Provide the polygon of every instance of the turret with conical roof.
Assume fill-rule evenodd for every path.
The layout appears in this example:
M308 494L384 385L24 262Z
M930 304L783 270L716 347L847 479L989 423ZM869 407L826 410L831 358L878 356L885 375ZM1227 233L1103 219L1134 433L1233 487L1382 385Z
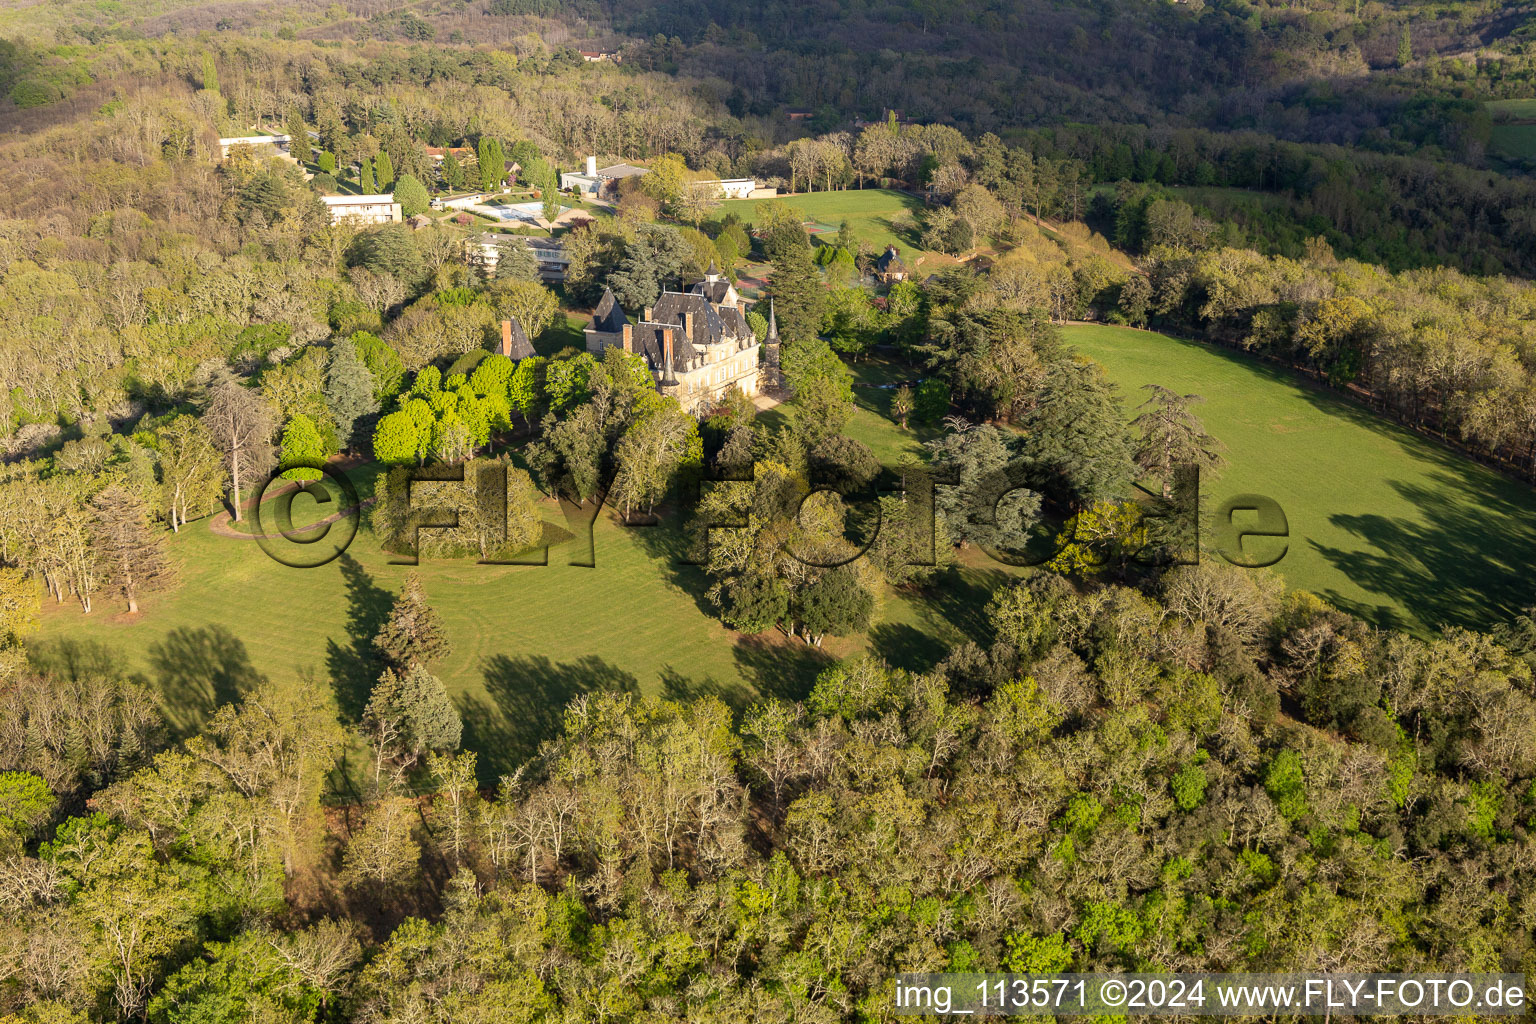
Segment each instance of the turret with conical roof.
M782 376L780 362L780 340L777 327L774 301L770 297L770 310L767 333L764 342L763 374L763 387L777 388L782 386Z

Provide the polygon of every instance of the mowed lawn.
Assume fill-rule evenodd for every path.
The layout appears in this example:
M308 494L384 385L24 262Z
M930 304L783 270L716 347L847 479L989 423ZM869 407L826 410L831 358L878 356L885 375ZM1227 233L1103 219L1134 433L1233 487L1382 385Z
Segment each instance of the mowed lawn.
M986 641L985 606L993 591L1018 573L972 551L923 594L883 594L868 638L829 641L820 651L773 633L746 637L721 626L704 596L707 578L679 557L683 543L669 527L626 528L605 512L596 521L590 553L581 532L550 505L545 518L578 538L549 548L548 566L499 566L430 562L419 567L430 602L442 613L454 650L435 669L449 687L465 720L465 747L479 752L482 780L493 783L559 730L564 705L581 694L614 688L681 698L713 694L739 709L764 696L801 697L832 660L868 649L902 667L926 671L969 636ZM1237 493L1264 493L1282 504L1290 523L1288 551L1276 567L1289 581L1375 622L1426 631L1446 622L1484 629L1531 604L1536 574L1536 494L1282 370L1197 344L1121 328L1073 325L1064 334L1078 350L1103 364L1134 408L1141 384L1153 382L1206 396L1198 411L1227 448L1227 467L1202 489L1207 513ZM293 569L272 560L252 541L215 535L206 520L192 523L169 543L182 577L175 592L149 597L132 621L105 596L90 617L71 604L47 607L33 650L44 663L137 676L156 690L174 727L188 731L260 679L312 678L333 691L343 719L357 721L379 669L368 646L411 567L395 564L364 529L343 557L317 569ZM929 431L901 431L888 417L891 390L858 386L850 432L891 464L918 457ZM891 383L909 374L901 364L870 360L854 367L862 384Z
M605 509L595 522L590 549L584 533L550 504L545 521L577 538L549 547L547 566L498 566L437 562L408 567L380 549L364 527L342 557L316 569L292 569L266 556L253 540L216 535L202 519L168 541L181 576L176 590L147 597L133 620L122 614L121 602L102 598L88 617L73 603L46 606L33 650L39 662L68 671L99 671L138 677L160 695L168 720L180 733L196 729L216 706L236 698L260 680L314 679L333 691L343 720L358 721L379 669L369 646L409 571L420 571L429 601L443 615L453 654L432 667L452 693L465 723L464 746L479 753L481 778L489 784L536 751L539 742L558 733L564 706L583 693L615 689L681 698L716 695L738 710L765 696L804 697L819 672L838 658L869 650L912 669L930 669L967 635L977 635L990 592L1008 578L1001 567L952 568L930 595L883 595L869 637L829 639L820 650L771 632L745 637L721 625L704 595L709 581L699 567L685 564L683 541L670 527L625 528ZM869 408L860 407L849 431L872 443L885 459L917 454L917 439ZM363 494L371 493L371 466L352 474ZM301 526L314 518L296 501L293 521Z
M1536 124L1496 124L1491 127L1489 149L1494 155L1510 159L1527 160L1536 159Z
M465 746L479 751L486 779L510 769L558 730L563 706L579 694L604 688L680 696L715 694L738 706L763 694L801 697L829 656L772 635L754 639L731 633L701 608L702 571L675 563L676 544L663 530L622 528L604 515L594 528L593 568L567 564L588 559L583 540L550 547L547 566L485 566L466 563L425 563L419 567L430 603L442 614L454 650L435 668L459 704L466 726ZM269 558L253 541L215 535L199 520L170 542L182 578L175 592L149 597L135 620L122 616L120 603L103 598L89 617L76 604L48 605L34 647L44 662L139 676L162 695L168 717L178 730L194 729L215 706L236 697L260 677L278 680L311 677L333 689L344 719L357 721L377 672L368 648L411 567L393 564L364 528L343 557L317 569L292 569Z
M1496 156L1514 160L1536 160L1536 122L1536 103L1536 98L1490 101L1485 105L1496 121L1490 130L1489 151Z
M1287 552L1275 568L1295 587L1307 589L1378 624L1399 626L1422 632L1446 623L1484 630L1536 603L1536 492L1404 429L1287 371L1233 353L1148 332L1105 326L1068 326L1063 334L1079 351L1101 363L1125 395L1128 412L1144 399L1140 386L1155 383L1206 398L1197 408L1208 430L1227 446L1225 469L1202 485L1202 505L1208 515L1226 499L1240 493L1259 493L1276 499L1287 514L1291 535Z
M832 230L818 236L830 243L843 220L848 219L852 233L878 251L882 251L889 245L896 245L904 260L914 270L924 254L913 234L898 234L892 225L892 218L905 211L915 216L924 205L918 198L895 190L866 189L807 193L760 200L728 200L720 204L721 213L733 212L748 223L758 220L757 205L764 202L795 207L809 220Z

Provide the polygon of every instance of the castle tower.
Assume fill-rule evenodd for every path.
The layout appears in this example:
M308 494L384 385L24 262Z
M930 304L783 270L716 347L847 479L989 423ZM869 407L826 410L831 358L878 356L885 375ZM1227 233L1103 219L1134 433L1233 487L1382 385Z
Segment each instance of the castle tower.
M780 362L780 341L777 328L774 301L770 297L770 312L767 332L764 343L764 355L762 371L762 387L769 389L781 388L783 384Z

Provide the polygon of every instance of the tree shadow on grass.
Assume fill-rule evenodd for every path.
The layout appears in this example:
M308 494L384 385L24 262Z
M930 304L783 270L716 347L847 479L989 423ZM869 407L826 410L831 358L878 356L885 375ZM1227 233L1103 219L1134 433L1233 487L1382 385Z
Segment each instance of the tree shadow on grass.
M891 666L918 673L930 671L953 650L956 642L904 623L882 623L873 627L869 632L871 652Z
M163 640L148 649L148 658L170 727L180 737L191 735L203 726L210 714L219 706L235 701L264 682L266 678L253 668L243 642L223 626L183 627L169 632Z
M915 602L928 628L926 632L941 640L945 634L953 636L956 643L971 639L985 647L990 645L994 638L993 631L986 609L995 592L1003 586L1017 581L1019 577L1001 569L972 568L950 565L927 586Z
M710 697L718 698L738 715L752 704L755 696L749 689L739 684L723 684L708 676L698 679L683 675L669 664L663 666L659 672L662 694L668 700L687 702Z
M459 708L464 727L463 748L476 751L481 782L491 782L511 772L538 753L539 744L561 733L564 709L573 699L584 694L607 691L639 693L636 677L592 655L559 664L544 656L518 656L498 655L485 659L481 665L490 702L471 696L459 699Z
M388 618L394 599L394 593L378 586L355 558L343 554L339 560L347 595L348 607L346 627L349 642L344 645L332 639L327 641L327 664L338 707L346 721L359 722L374 685L385 667L373 644L373 640Z
M704 558L704 547L684 526L693 510L693 498L680 501L670 501L658 507L656 525L626 526L647 556L657 561L659 570L671 586L691 598L701 614L712 620L718 617L719 611L706 595L712 582L702 565L692 564L693 560Z
M1484 473L1437 474L1431 486L1393 482L1392 487L1419 510L1417 519L1371 514L1335 514L1329 521L1365 542L1360 548L1346 550L1310 541L1312 546L1358 586L1402 605L1417 623L1406 621L1389 607L1347 598L1333 590L1322 595L1338 606L1377 623L1422 632L1449 625L1482 630L1518 614L1536 600L1536 531L1530 509L1511 499L1495 481L1471 479Z
M750 682L757 694L764 698L777 698L790 701L801 701L808 695L817 677L823 670L836 662L835 658L824 650L768 633L739 637L734 647L734 659L742 676Z
M66 679L76 680L94 676L121 676L122 653L100 641L60 638L29 643L26 652L29 665L39 673Z

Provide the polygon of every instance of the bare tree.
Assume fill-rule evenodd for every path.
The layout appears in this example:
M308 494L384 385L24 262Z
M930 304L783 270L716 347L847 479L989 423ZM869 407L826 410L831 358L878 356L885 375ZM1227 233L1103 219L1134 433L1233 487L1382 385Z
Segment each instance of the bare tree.
M271 440L275 425L271 409L259 396L232 377L225 377L210 388L210 400L203 416L203 423L222 452L231 476L231 491L234 520L242 520L241 486L245 476L259 474L272 466L274 458Z

